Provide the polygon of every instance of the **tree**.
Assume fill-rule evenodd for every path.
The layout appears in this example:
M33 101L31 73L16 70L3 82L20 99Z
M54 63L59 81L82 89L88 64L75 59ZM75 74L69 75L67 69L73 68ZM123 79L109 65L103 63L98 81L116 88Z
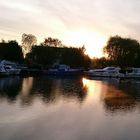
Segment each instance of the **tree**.
M108 66L112 66L112 64L110 60L104 57L100 57L102 58L93 58L92 61L92 67L95 68L104 68Z
M55 63L66 64L72 67L89 67L90 63L90 59L87 54L86 56L83 51L83 48L70 48L66 47L64 48L52 47L36 46L35 47L31 49L33 50L27 55L26 59L26 63L27 61L29 65L31 64L38 65L42 65L44 67L49 67L51 66Z
M11 41L5 42L7 41L3 41L1 42L0 43L0 59L3 60L3 59L17 62L22 62L23 60L23 55L21 47L20 47L16 41Z
M74 48L70 47L72 48L63 48L61 52L60 62L71 66L74 67L89 67L91 62L91 61L88 55L85 55L85 50L82 46L82 48Z
M107 54L109 60L110 59L114 64L115 65L123 67L127 67L136 66L136 61L138 60L140 49L140 45L138 41L130 38L123 38L119 36L113 36L115 37L110 37L110 38L107 43L107 44L104 48L104 53Z
M28 52L29 53L32 49L32 47L36 45L37 43L37 39L34 35L30 34L25 34L25 32L22 36L22 49L24 54L24 58Z
M45 38L44 42L41 44L42 46L53 47L63 47L62 43L59 39L55 38L47 37L49 38Z

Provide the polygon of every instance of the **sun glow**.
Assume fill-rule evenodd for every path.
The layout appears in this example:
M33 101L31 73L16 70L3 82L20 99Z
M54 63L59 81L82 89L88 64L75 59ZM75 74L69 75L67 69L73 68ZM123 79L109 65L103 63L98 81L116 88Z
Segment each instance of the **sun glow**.
M79 30L81 31L75 31L68 33L70 34L65 37L66 38L65 40L66 44L72 44L72 45L80 47L84 45L86 49L86 52L91 58L96 57L102 57L103 55L103 50L102 50L106 43L106 38L104 37L100 34L84 30Z
M88 95L88 101L92 101L93 103L93 98L95 102L99 102L97 101L100 100L101 88L102 90L100 82L94 81L96 80L91 80L84 78L82 79L83 85L83 87L87 89L86 90Z
M87 87L87 93L89 94L93 94L96 88L94 84L95 83L93 83L89 80L85 78L82 79L83 85L86 89Z

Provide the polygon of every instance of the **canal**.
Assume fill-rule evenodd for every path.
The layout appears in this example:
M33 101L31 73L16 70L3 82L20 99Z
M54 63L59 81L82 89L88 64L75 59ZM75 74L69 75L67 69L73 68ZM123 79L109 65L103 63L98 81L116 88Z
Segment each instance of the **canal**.
M18 77L10 77L0 78L0 140L133 140L140 140L140 81L134 80L104 79L88 79L83 77L77 78L69 78L47 77L44 76L40 77L28 77L24 78Z

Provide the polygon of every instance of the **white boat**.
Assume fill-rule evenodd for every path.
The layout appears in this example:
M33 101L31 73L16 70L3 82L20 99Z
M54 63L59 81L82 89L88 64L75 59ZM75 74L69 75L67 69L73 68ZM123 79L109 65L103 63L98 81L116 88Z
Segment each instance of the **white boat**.
M11 61L2 60L0 63L0 75L19 75L21 70L22 69L18 69L16 63L10 62Z
M96 69L90 70L86 72L85 72L87 76L100 77L124 77L124 74L123 74L119 72L120 70L120 68L118 67L107 67L103 69Z
M131 72L127 72L125 75L126 78L140 78L140 68L133 68L132 67Z

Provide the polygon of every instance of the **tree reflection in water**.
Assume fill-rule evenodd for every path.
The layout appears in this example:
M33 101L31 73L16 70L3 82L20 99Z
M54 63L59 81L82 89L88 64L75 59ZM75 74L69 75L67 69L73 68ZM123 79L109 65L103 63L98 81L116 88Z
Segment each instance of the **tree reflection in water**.
M32 105L35 99L39 99L43 101L45 103L51 103L55 102L61 98L63 97L64 98L71 100L77 100L79 103L84 101L85 95L82 84L82 80L79 78L58 78L38 77L35 78L31 77L25 78L15 77L9 77L5 78L1 78L0 83L0 98L3 99L3 98L6 99L11 102L15 101L19 99L22 106L27 106Z
M139 99L140 101L140 82L135 80L124 80L114 79L102 78L86 79L84 77L83 81L87 89L87 93L90 95L91 94L95 97L99 104L103 104L103 106L107 113L113 113L111 114L125 112L134 111L137 109L139 109L140 104Z
M85 100L86 104L92 104L94 103L99 105L97 106L103 106L107 113L117 113L131 111L135 111L140 105L140 86L140 82L135 80L129 80L107 79L104 78L100 79L99 78L93 79L89 79L83 78L81 81L81 78L67 78L37 77L33 78L33 77L22 78L17 76L18 77L9 77L1 78L0 81L0 100L7 100L8 103L12 103L19 102L22 107L31 106L35 101L39 99L40 100L44 103L47 104L51 104L55 103L60 100L63 99L63 101L72 102L83 103Z
M35 78L33 84L32 94L35 94L41 96L42 99L45 103L56 102L58 99L63 97L64 98L78 100L78 102L82 102L84 100L85 96L85 94L82 87L82 83L81 79L69 78L52 78L42 77L41 79L39 78Z
M10 77L0 78L0 100L8 99L6 100L10 103L14 103L16 100L20 90L21 90L22 86L22 82L23 80L17 76L13 77Z
M0 78L0 139L4 140L27 139L33 140L37 139L58 140L71 140L69 139L78 140L105 139L106 140L124 140L139 139L139 132L140 124L139 126L140 94L140 81L130 80L106 79L101 79L71 78L32 77L25 78L15 77L7 77L5 78Z

